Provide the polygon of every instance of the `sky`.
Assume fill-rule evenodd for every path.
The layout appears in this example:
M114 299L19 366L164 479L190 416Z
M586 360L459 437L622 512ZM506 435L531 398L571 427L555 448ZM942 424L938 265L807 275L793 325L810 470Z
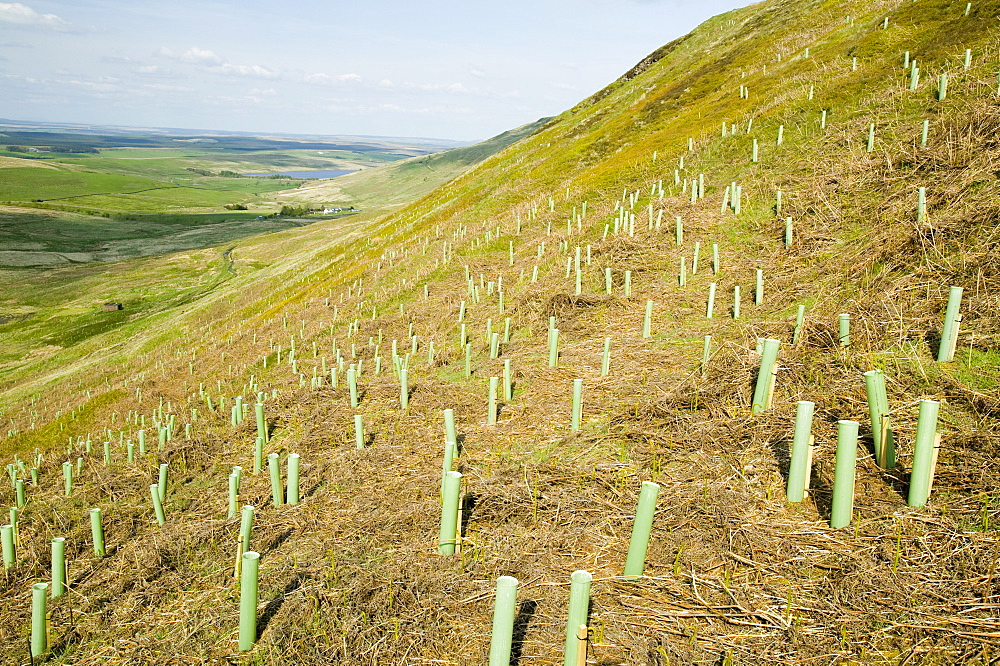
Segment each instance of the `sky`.
M277 133L419 137L475 141L567 109L620 76L642 58L712 16L746 4L746 0L354 0L239 1L183 0L150 3L133 0L31 0L0 3L0 117L16 120Z

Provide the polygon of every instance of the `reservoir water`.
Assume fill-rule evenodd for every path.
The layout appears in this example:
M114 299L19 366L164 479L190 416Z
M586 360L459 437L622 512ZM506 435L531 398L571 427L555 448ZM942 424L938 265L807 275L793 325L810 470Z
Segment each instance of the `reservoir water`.
M295 178L319 179L333 178L355 172L352 170L307 170L303 171L288 171L264 173L254 173L242 174L246 176L266 177L276 175L280 175Z

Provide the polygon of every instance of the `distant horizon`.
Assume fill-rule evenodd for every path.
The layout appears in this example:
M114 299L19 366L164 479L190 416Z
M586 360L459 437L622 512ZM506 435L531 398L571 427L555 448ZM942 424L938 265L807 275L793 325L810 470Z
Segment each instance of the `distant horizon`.
M388 0L373 4L302 0L292 11L262 0L180 0L166 4L135 3L124 0L29 0L0 3L0 78L6 94L0 100L0 116L60 124L71 114L75 124L159 128L224 128L231 132L388 137L431 137L460 142L476 142L548 116L556 116L611 83L653 51L687 33L712 16L747 4L747 0L513 0L500 7L475 1L458 5L444 0L427 0L417 3Z
M365 134L346 134L338 133L330 134L265 131L228 130L220 128L206 128L94 123L71 121L46 121L34 119L21 119L0 117L0 125L7 123L27 126L24 131L31 131L31 128L64 128L85 127L93 130L104 129L111 130L115 129L148 130L210 136L214 133L236 135L242 135L265 138L272 137L341 139L345 138L384 139L441 144L452 144L456 147L462 147L485 141L497 135L470 140L456 140L439 137L419 136L404 136ZM0 126L0 135L4 132Z

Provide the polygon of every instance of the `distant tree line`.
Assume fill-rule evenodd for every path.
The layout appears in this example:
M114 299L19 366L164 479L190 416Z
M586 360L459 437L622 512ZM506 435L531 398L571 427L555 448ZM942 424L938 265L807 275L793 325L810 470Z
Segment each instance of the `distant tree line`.
M99 154L100 151L96 148L90 146L78 145L50 146L7 145L6 148L8 152L23 153L48 152Z
M307 215L313 212L313 209L307 205L298 206L288 205L283 205L278 215L285 216L298 217Z

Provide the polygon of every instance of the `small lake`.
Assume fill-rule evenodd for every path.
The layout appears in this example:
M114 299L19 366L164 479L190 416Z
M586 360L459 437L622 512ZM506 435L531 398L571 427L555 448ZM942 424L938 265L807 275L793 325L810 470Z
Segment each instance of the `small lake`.
M308 170L304 171L289 171L265 173L253 173L243 174L244 176L267 177L277 175L286 176L294 178L319 179L333 178L355 172L352 170Z

